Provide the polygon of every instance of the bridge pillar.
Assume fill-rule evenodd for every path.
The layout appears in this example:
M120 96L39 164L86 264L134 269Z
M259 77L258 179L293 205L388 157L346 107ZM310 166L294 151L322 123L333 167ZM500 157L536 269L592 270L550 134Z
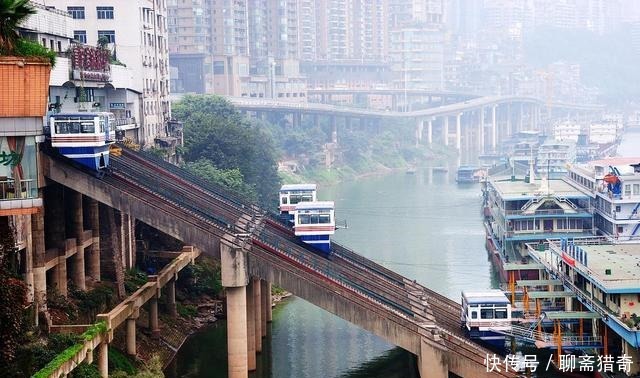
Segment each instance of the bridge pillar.
M177 279L173 278L168 281L165 287L166 298L168 311L170 318L177 318L177 309L175 295L175 284L176 280Z
M336 117L337 116L334 115L330 116L330 120L332 129L332 143L336 143L336 145L338 141L337 138L337 128Z
M521 102L519 106L518 128L518 131L523 131L524 113L524 106L522 102Z
M253 371L257 369L256 352L255 333L256 329L255 325L254 302L253 298L254 284L252 279L247 286L247 299L246 303L247 315L247 340L248 362L248 370Z
M88 216L92 233L92 243L89 249L88 264L88 274L96 281L101 281L100 262L100 254L99 237L100 233L99 218L99 211L98 202L92 198L84 197L87 199L88 209Z
M149 330L154 338L159 338L160 334L160 329L158 323L158 297L157 292L153 297L149 299Z
M424 127L423 120L421 119L417 119L416 123L415 134L415 145L417 148L420 144L422 140L423 129Z
M485 108L481 106L479 114L480 116L480 122L478 139L479 143L479 154L483 154L485 151L485 134L484 130L485 122L484 115L485 117Z
M267 334L267 308L270 308L270 289L268 284L266 280L260 280L261 292L261 329L262 331L261 336L266 338Z
M315 128L318 128L319 126L319 115L317 114L313 114L313 124Z
M106 341L102 341L98 346L98 369L99 373L102 378L108 378L108 344Z
M491 140L492 152L496 152L497 138L497 119L496 117L497 105L493 105L492 108L492 123Z
M74 192L69 191L70 193L73 209L73 226L74 228L73 233L76 239L76 253L73 259L73 275L72 279L75 286L80 290L84 291L86 290L85 279L85 255L83 245L83 202L81 193L73 191Z
M440 349L427 343L425 339L421 339L420 354L418 357L418 368L421 378L449 378L447 359L445 353Z
M428 144L431 146L433 143L433 119L429 119L428 122L428 131L427 129Z
M511 103L507 103L507 107L506 128L506 136L509 137L513 135L512 126L512 114Z
M131 356L136 356L137 351L136 350L136 320L134 317L126 318L126 352Z
M248 372L247 317L247 311L246 307L247 303L246 287L249 280L246 256L246 252L241 249L230 246L223 242L220 243L222 284L225 288L227 304L227 326L228 348L228 378L248 378Z
M46 310L46 294L47 290L46 275L46 270L44 222L44 216L43 211L39 211L31 216L32 247L34 268L33 269L34 300L36 308L36 325L38 322L38 313Z
M266 305L267 310L266 317L267 322L272 322L272 287L272 283L267 281L267 285L266 296L267 300Z
M61 185L55 184L47 188L46 199L47 205L45 219L48 225L49 237L54 248L58 249L58 262L51 270L52 286L55 287L60 294L65 297L67 296L67 275L66 262L65 239L65 224L64 191Z
M463 113L458 113L456 116L456 148L459 152L461 149L461 117Z
M259 278L253 277L252 280L253 291L253 295L255 334L255 348L257 353L262 353L262 324L261 287Z
M444 145L447 146L449 145L449 117L450 116L446 115L444 117L443 133L444 141Z

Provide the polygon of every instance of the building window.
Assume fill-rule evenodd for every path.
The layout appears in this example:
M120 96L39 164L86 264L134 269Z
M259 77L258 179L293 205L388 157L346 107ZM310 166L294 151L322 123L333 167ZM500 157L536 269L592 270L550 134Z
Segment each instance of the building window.
M633 184L633 195L635 196L640 195L640 184Z
M115 31L113 30L98 30L98 40L99 40L104 37L107 41L107 43L115 43Z
M223 74L225 73L224 66L224 62L222 61L214 61L213 64L213 73L216 74Z
M75 30L74 33L74 40L75 40L81 43L87 43L87 38L86 31L84 30Z
M625 193L625 197L630 197L631 195L631 186L630 184L626 184L625 186L624 184Z
M104 6L102 7L98 6L97 9L97 18L100 19L114 19L114 8L111 6Z
M68 12L72 17L74 19L85 19L85 8L82 6L70 6L66 8Z

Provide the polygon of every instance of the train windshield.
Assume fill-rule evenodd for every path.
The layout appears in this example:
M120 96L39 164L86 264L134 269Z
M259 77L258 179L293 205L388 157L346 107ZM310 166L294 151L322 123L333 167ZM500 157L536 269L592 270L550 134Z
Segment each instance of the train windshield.
M62 118L53 118L54 125L54 129L56 134L70 134L91 133L95 133L95 121L93 116L70 116Z
M299 224L330 224L331 222L330 210L319 210L319 213L307 214L299 214Z
M313 196L311 192L307 192L309 193L300 193L290 194L289 199L290 197L290 204L296 204L302 202L309 202L313 201Z

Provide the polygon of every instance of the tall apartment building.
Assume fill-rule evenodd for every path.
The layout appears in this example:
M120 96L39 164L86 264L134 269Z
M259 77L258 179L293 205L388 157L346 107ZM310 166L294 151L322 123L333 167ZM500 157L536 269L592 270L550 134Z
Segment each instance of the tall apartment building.
M307 98L303 79L299 73L299 27L298 16L299 2L295 0L225 0L221 1L187 0L183 1L169 0L168 7L169 19L170 62L177 74L172 80L172 90L179 92L214 93L232 96L265 97L277 97L295 99Z
M389 0L389 55L391 59L391 67L394 74L393 87L403 89L442 89L444 84L444 15L445 9L443 0Z
M300 58L304 61L339 61L344 62L353 60L368 61L384 61L387 55L388 33L388 0L299 0L299 12Z
M117 60L133 71L132 87L142 93L142 109L140 123L139 142L144 145L152 145L156 137L166 135L166 123L170 118L168 52L166 14L166 0L134 0L125 2L112 0L87 0L80 2L73 0L49 0L46 5L69 12L73 19L72 25L75 40L94 46L103 40L113 52Z

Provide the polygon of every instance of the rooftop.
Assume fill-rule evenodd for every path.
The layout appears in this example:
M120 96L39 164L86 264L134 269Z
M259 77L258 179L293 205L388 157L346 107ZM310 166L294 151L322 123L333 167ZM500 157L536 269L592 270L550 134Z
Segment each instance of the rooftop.
M316 190L316 184L287 184L282 186L280 190L281 192L286 191L301 191Z
M318 201L316 202L301 202L296 205L295 209L298 210L304 210L325 209L333 209L334 207L334 202L332 201Z
M640 163L640 157L615 157L592 161L587 163L574 165L571 170L584 172L590 177L601 179L606 174L610 172L610 166L617 168L621 175L621 176L634 175L634 168L630 165Z
M548 192L551 196L570 198L587 198L587 196L571 185L564 181L559 179L554 179L548 180L549 191L546 190L540 191L542 184L542 180L535 180L531 184L521 180L512 181L509 179L504 179L504 181L492 180L491 184L497 191L502 199L507 200L527 200L533 198L544 197Z
M592 281L603 290L610 293L621 292L640 292L640 244L610 244L586 245L577 243L587 256L586 266L576 261L575 266L576 270L580 271L586 278ZM554 246L559 250L559 244Z

